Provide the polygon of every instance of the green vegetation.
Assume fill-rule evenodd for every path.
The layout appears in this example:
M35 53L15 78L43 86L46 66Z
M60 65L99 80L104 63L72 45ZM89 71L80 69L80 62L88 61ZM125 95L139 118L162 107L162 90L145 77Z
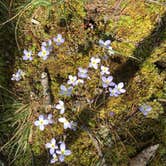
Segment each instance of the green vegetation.
M166 122L164 112L166 103L166 83L165 85L166 73L165 67L166 61L166 6L159 4L165 1L159 1L159 3L149 3L142 0L126 0L119 3L114 0L109 0L108 5L96 0L91 1L85 0L36 0L12 1L8 3L0 2L0 12L3 16L0 20L0 58L0 111L0 147L1 152L4 156L8 156L8 163L14 166L31 165L40 166L49 165L49 156L45 148L45 144L53 138L61 139L64 132L65 134L67 143L73 154L66 158L65 163L70 166L100 166L104 161L107 165L120 166L127 166L131 158L147 146L159 143L160 145L156 155L149 163L150 166L164 166L166 162L165 156L166 154ZM59 88L62 83L68 79L68 75L76 75L78 67L88 67L90 57L98 55L104 57L106 53L104 49L98 46L99 39L109 39L112 41L111 45L116 53L104 61L105 65L110 66L110 71L116 82L124 81L127 92L119 97L108 97L105 95L98 95L100 90L98 77L99 73L95 72L88 81L84 91L80 91L82 98L65 99L68 107L72 109L66 111L66 116L79 123L77 131L64 131L61 125L57 123L41 132L33 124L40 114L52 113L54 117L58 117L57 111L53 109L45 110L43 105L42 86L40 81L42 72L47 71L49 72L51 92L53 97L52 104L56 103L62 98L59 94ZM62 47L58 47L54 44L54 50L46 61L41 60L37 55L40 50L41 43L54 37L59 33L65 37L65 42ZM11 75L21 68L26 73L25 78L19 82L10 82ZM22 60L23 52L24 49L32 49L34 60L31 62ZM150 105L153 109L146 117L137 109L144 103ZM83 99L96 100L94 105L88 105L80 100ZM99 153L98 146L101 151L103 156L101 157ZM32 91L36 96L32 99ZM97 140L98 147L93 140ZM89 28L92 23L93 28ZM110 116L111 111L114 115Z

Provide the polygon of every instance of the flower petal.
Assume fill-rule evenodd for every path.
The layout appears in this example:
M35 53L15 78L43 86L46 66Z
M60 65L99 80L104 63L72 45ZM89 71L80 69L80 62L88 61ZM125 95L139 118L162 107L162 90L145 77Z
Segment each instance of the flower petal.
M60 121L58 122L64 123L66 120L66 118L62 117L58 119Z
M124 83L122 82L121 81L118 85L118 88L123 88L124 87Z
M60 114L64 114L65 110L66 109L61 109Z
M112 75L111 77L110 75L107 79L111 82L113 79Z
M55 150L54 148L50 148L50 151L49 151L51 155L54 154Z
M121 89L120 91L121 93L125 93L127 91L125 89Z
M28 53L28 51L24 49L23 53L25 54L23 55L27 55Z
M39 118L39 120L43 120L44 119L44 115L40 115Z
M67 90L65 86L63 85L61 85L60 88L61 90L66 91Z
M61 38L60 39L63 37L61 36L63 35L59 34L58 33L57 38Z
M62 150L63 152L66 148L66 146L64 142L63 141L60 145L61 152Z
M52 119L53 115L52 114L48 114L48 119Z
M45 146L47 148L51 148L51 144L50 143L46 143Z
M55 138L54 137L51 141L52 144L55 144L56 142Z
M102 76L102 81L105 82L106 82L107 78L106 80L106 77Z
M48 125L49 122L46 118L43 123L45 124L43 125Z
M59 158L60 162L63 162L64 160L64 155L60 155Z
M57 155L58 154L61 154L61 151L60 150L56 150Z
M39 121L38 120L34 122L35 127L36 126L39 126Z
M99 41L99 45L103 46L104 45L104 41L100 39Z
M44 125L40 125L39 128L42 132L44 129Z
M66 156L68 156L72 153L71 152L70 150L66 150L65 153Z
M104 44L107 46L110 45L111 41L110 40L106 40Z

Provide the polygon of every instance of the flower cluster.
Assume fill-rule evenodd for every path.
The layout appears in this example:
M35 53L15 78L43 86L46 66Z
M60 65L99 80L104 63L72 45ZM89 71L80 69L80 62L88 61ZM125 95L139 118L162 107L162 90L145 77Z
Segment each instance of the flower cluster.
M104 48L107 49L109 55L113 55L115 53L111 46L110 47L111 41L110 40L102 41L104 40L99 40L99 45Z
M123 87L124 87L124 83L122 82L119 83L114 85L114 88L109 88L110 96L115 96L116 97L123 93L127 92L126 91Z
M13 80L18 81L22 79L23 76L24 78L25 73L20 69L14 74L12 74L12 76L11 80Z
M113 78L110 74L109 68L101 64L102 60L98 57L91 57L88 67L89 68L85 68L79 67L78 69L78 73L75 75L69 75L66 84L62 84L60 87L60 94L64 96L71 96L74 88L79 85L85 83L86 79L90 79L88 71L91 69L96 69L94 70L100 69L100 74L103 88L105 89L109 89L110 95L111 96L117 96L123 93L125 93L124 84L121 82L117 84L113 82ZM50 155L52 156L51 163L54 163L58 161L63 162L65 158L65 156L67 156L71 154L70 150L66 149L66 146L64 142L59 142L61 143L57 144L55 139L53 138L50 142L45 145L48 150L49 148ZM58 33L57 37L53 38L53 41L51 40L46 41L48 42L42 42L41 49L38 53L38 56L44 60L47 60L50 54L53 49L53 42L55 42L56 45L59 46L65 42L65 40L60 33L59 35ZM47 116L43 115L39 115L38 120L35 121L34 124L36 126L42 131L44 130L47 125L52 124L54 123L52 113ZM68 121L65 116L58 118L58 121L63 124L63 128L66 129L76 130L77 124L77 123L72 121ZM101 40L99 42L100 46L106 49L107 49L109 54L113 54L114 52L111 46L110 45L111 41L109 40L105 41ZM57 104L55 105L55 109L59 111L60 115L64 114L66 110L66 106L64 102L65 101L59 100ZM33 59L32 55L33 55L32 51L24 50L23 53L24 53L23 60L28 60L32 61ZM24 74L21 69L19 69L16 74L13 74L12 79L13 80L19 81L22 77Z
M52 40L48 40L47 42L42 42L41 49L42 50L38 52L38 56L42 58L44 60L46 60L48 57L53 48L52 41ZM33 59L32 55L32 51L30 50L28 50L24 49L23 54L23 60L28 61L26 60L32 61ZM19 81L24 76L24 72L20 69L15 73L17 74L13 74L11 80ZM65 40L60 33L59 35L58 33L57 37L53 38L53 41L54 41L57 46L59 46L64 43Z
M41 50L38 54L38 56L42 58L44 60L46 60L50 54L50 52L51 52L53 47L52 44L52 40L48 40L47 42L43 42L41 48ZM65 40L60 33L59 35L58 33L57 37L53 38L53 40L57 46L59 46L63 43L64 43Z
M146 104L144 104L139 107L139 111L143 113L144 116L147 116L152 109L152 107Z
M52 44L52 40L48 40L47 42L42 42L41 49L41 51L39 51L38 56L42 58L44 60L46 60L48 57L53 48ZM57 46L59 46L63 43L64 43L65 40L60 33L59 35L58 33L57 37L53 38L53 40ZM25 51L22 52L24 53L23 60L31 60L29 61L33 60L32 53L32 51L23 50Z
M61 85L60 88L60 94L66 96L71 96L73 88L74 87L69 86L71 87L66 87L65 85Z
M38 126L41 131L43 131L45 127L46 126L50 124L53 124L52 114L50 114L46 117L43 115L41 115L37 118L39 119L35 121L34 124L36 126Z
M62 100L59 100L59 104L57 104L55 108L59 110L60 110L60 114L64 114L65 110L64 103Z
M50 155L52 155L52 158L50 162L52 164L58 161L63 162L65 158L65 156L69 156L71 153L71 151L67 149L66 150L66 146L64 142L60 142L59 145L60 143L59 147L58 144L57 144L55 139L54 138L50 141L52 142L47 143L45 146L48 150L49 148Z
M80 67L78 68L78 72L77 76L69 75L68 78L67 84L69 85L68 87L64 85L61 85L60 88L60 94L66 96L71 96L73 88L78 85L80 84L84 84L85 80L84 82L84 79L88 78L88 69Z
M55 45L59 46L65 42L65 40L60 33L59 35L58 33L57 37L53 38L53 41L57 44Z
M117 84L113 82L113 76L107 76L109 77L103 76L102 77L102 84L103 88L109 88L110 96L115 96L116 97L123 93L127 92L126 91L123 87L124 87L124 83L122 82L121 82Z
M124 84L125 83L121 82L117 84L113 82L113 76L109 75L110 73L109 68L105 66L101 65L100 69L102 70L100 72L101 76L102 84L103 88L109 88L110 96L114 96L116 97L123 93L127 92L126 91L124 88ZM90 67L96 69L98 69L99 64L101 63L101 59L99 58L92 57L90 60L89 68ZM106 45L105 43L105 47L109 47Z
M89 67L96 69L98 69L98 64L102 61L98 58L92 57L90 60Z
M127 92L126 91L124 88L124 84L125 83L121 82L117 84L113 82L113 76L110 75L110 72L108 67L101 65L100 70L102 71L100 71L102 83L103 88L109 88L110 96L114 96L116 97L123 93ZM69 74L67 84L71 86L69 87L64 86L66 85L61 85L60 88L61 91L60 92L61 95L70 96L71 96L74 85L75 86L81 83L82 85L84 82L84 80L82 79L89 78L88 73L88 68L84 68L80 67L78 69L78 74L74 76ZM97 70L101 62L101 59L97 57L91 57L89 64L89 68L91 68ZM99 45L109 50L112 50L112 48L110 45L111 41L109 40L108 40L104 42L103 40L99 40Z
M24 50L23 53L24 53L23 60L28 60L32 61L33 60L32 55L32 51Z

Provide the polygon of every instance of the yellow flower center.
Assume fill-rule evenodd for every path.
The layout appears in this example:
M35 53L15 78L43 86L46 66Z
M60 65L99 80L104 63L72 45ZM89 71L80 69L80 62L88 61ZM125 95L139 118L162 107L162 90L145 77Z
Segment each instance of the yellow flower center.
M54 160L58 159L57 158L57 156L54 156Z
M64 156L65 153L65 150L61 150L61 152Z
M56 40L59 42L61 42L61 39L59 38Z
M40 120L40 125L43 125L44 123L44 121L42 120Z
M46 51L44 49L43 54L44 57L46 55Z
M94 61L91 63L94 65L96 65L96 62Z
M109 84L111 82L108 80L106 80L106 84Z

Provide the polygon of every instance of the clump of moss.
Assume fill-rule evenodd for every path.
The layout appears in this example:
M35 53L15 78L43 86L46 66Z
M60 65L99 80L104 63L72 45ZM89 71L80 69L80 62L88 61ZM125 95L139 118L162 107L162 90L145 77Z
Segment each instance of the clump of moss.
M102 103L98 103L93 107L89 104L86 109L78 109L77 102L81 103L77 97L70 101L70 98L66 98L66 104L73 108L66 113L67 118L72 116L72 120L78 119L80 125L86 125L93 131L98 142L102 141L111 142L111 148L107 144L101 145L101 149L108 164L121 165L125 163L127 165L130 157L134 156L140 149L149 144L149 140L154 144L160 137L162 126L158 132L157 129L160 125L155 123L163 112L163 107L158 99L163 97L164 81L164 71L160 72L156 64L165 54L164 49L165 44L163 43L148 56L145 48L138 51L137 46L142 40L148 36L155 27L157 20L165 11L163 7L145 3L142 1L136 1L132 2L126 6L126 1L120 5L121 14L117 17L109 18L107 26L103 20L103 15L99 16L93 20L94 24L91 30L85 23L89 18L88 12L83 1L68 1L58 2L52 1L45 5L37 4L29 10L27 9L19 23L18 33L20 36L18 39L21 48L32 49L34 58L32 63L21 61L22 51L16 59L15 68L21 68L26 71L26 80L24 80L15 87L16 93L22 92L26 94L25 101L33 87L38 93L38 99L42 99L42 88L40 84L41 71L49 70L51 84L51 90L54 97L53 103L56 103L61 96L59 94L59 86L68 79L68 74L75 75L79 66L88 67L90 57L95 56L105 57L106 52L97 45L100 38L107 39L113 38L112 46L116 53L103 62L111 67L111 74L115 74L117 69L127 63L133 55L133 53L136 49L141 57L136 57L134 62L137 66L138 70L132 68L129 73L120 73L114 76L117 83L124 79L127 93L117 98L113 97L108 99L106 95L99 98ZM75 133L65 132L72 154L66 161L70 165L90 165L100 160L92 141L86 132L79 129ZM43 156L47 158L44 146L53 136L60 140L64 132L61 126L57 125L57 120L55 120L55 126L48 128L43 132L40 132L33 127L33 136L32 149L37 159ZM54 50L47 61L40 60L37 54L40 49L41 42L55 37L60 32L65 38L65 42L62 47L57 47L54 43ZM80 93L84 99L93 100L100 92L99 72L95 72L91 77L91 80L88 80L86 85ZM146 118L138 111L138 107L143 103L147 103L154 108ZM31 124L39 113L46 113L44 109L40 108L38 110L34 110ZM107 136L100 132L100 123L107 129ZM51 111L54 117L58 117L56 109ZM40 23L37 26L30 21L34 19ZM146 61L138 65L137 61L141 59ZM136 72L130 79L130 72L133 73L132 69ZM109 112L113 112L116 114L111 117ZM144 47L148 47L148 41ZM165 153L161 148L161 153ZM26 92L23 91L26 86ZM150 138L156 132L152 139ZM114 0L109 3L113 4ZM150 127L151 121L153 125Z

